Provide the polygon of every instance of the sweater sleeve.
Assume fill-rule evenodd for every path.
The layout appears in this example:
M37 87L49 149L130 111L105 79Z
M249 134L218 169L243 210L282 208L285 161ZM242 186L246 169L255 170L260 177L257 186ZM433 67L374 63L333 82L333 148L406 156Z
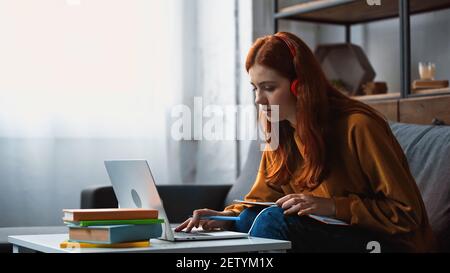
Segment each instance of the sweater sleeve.
M266 182L266 177L267 157L267 152L263 152L258 172L254 183L250 191L244 198L245 202L246 201L273 202L284 196L283 190L274 187L270 185ZM224 211L232 211L236 216L240 214L245 208L253 206L252 205L242 204L232 204L226 207L225 207Z
M363 115L359 115L354 124L350 126L348 140L351 152L358 159L362 171L367 179L371 193L364 196L352 194L342 197L334 197L336 208L336 218L346 221L352 224L383 233L390 234L408 233L418 228L421 223L424 209L419 190L410 172L406 158L401 147L390 130L388 124L381 124L373 118Z

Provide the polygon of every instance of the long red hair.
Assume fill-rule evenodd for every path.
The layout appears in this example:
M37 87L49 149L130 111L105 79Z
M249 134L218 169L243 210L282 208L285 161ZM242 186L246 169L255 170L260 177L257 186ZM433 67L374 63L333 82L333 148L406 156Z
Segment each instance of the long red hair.
M295 47L295 56L293 56L287 45L283 40L273 35L262 37L256 40L249 51L246 61L246 67L247 73L253 65L258 64L275 70L282 76L292 81L297 79L299 83L297 89L296 119L297 123L294 130L287 120L279 122L279 145L276 150L268 152L268 156L271 163L266 172L267 182L274 184L284 184L294 179L294 184L302 189L312 190L321 184L328 176L330 169L330 156L332 149L330 131L333 125L333 119L341 114L357 112L368 114L386 126L386 120L381 114L369 106L359 101L354 100L343 94L331 85L314 55L306 44L296 35L286 32L279 32L275 35L290 39ZM301 166L294 178L293 173L299 166L300 155L293 134L297 133L305 147L305 152ZM271 130L270 123L264 118L264 129L267 134Z

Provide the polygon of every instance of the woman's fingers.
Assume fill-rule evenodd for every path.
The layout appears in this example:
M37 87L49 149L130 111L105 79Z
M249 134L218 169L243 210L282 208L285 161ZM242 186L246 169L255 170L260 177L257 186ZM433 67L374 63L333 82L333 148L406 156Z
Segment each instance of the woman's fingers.
M279 199L275 202L277 206L281 207L283 203L290 199L294 196L294 194L291 194L287 195Z
M186 232L190 232L192 229L192 228L196 226L200 220L200 218L197 214L197 216L194 215L191 219L190 217L190 222L188 224L186 228Z
M299 211L297 214L300 216L306 215L308 214L312 214L314 212L315 208L313 207L310 207L300 210Z
M175 229L176 232L183 231L181 230L186 229L186 232L191 232L191 231L194 227L198 228L201 225L204 230L210 230L218 227L222 228L224 224L223 221L208 220L202 219L201 218L205 216L224 215L223 212L219 212L214 210L206 209L198 209L193 212L193 216L185 221L177 227Z
M184 222L174 229L175 232L179 232L186 228L186 232L190 232L193 227L195 226L197 229L201 222L206 221L201 219L197 222L193 222L193 218L189 218ZM192 222L193 224L193 226L192 227L188 229L188 228L191 224Z
M204 221L206 222L202 223L202 228L207 231L208 231L219 228L219 229L226 230L229 223L229 221L222 221L210 220L208 221Z
M284 211L284 214L287 215L297 212L300 208L301 203L299 203L297 204L292 206L288 209Z
M208 231L209 231L215 228L216 225L217 227L217 223L214 223L218 221L211 220L209 221L205 221L202 225L203 230Z
M193 216L188 224L186 228L186 232L190 232L191 231L193 227L198 227L200 223L201 219L202 216L209 215L217 215L218 213L218 212L208 209L198 209L200 210L196 210L193 212Z
M289 199L282 204L281 207L286 210L287 209L288 209L293 206L300 203L304 202L306 201L301 198L296 196L294 197L290 199Z
M202 225L202 229L206 231L210 231L209 230L208 222L210 221L205 221Z
M288 215L291 214L296 213L301 210L311 207L312 205L311 203L301 202L292 206L288 209L284 211L284 214Z
M186 220L181 224L175 228L175 231L178 232L182 231L189 223L191 219L192 218L190 218Z
M286 204L285 203L290 201L291 202L294 202L294 204L298 203L297 201L296 203L295 200L308 200L307 198L308 196L304 194L289 194L279 199L275 202L279 207L283 207L284 204L287 207L294 205L290 203ZM293 200L294 201L291 201L289 200Z

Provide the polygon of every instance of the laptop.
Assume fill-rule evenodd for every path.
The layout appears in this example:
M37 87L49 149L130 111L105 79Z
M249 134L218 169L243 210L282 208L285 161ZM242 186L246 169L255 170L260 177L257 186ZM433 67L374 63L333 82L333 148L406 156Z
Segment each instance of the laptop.
M145 160L107 160L104 163L118 201L120 208L145 208L158 209L160 218L164 220L162 237L160 239L171 241L182 241L205 240L244 238L248 237L248 233L244 233L229 231L205 231L201 229L194 229L190 232L175 232L173 226L171 226L167 216L161 199L158 192L154 179L147 161Z

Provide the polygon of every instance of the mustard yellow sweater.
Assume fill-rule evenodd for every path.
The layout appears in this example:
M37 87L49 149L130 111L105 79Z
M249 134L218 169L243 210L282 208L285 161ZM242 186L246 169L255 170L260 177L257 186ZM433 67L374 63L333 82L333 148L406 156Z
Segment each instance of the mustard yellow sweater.
M387 125L383 126L368 115L361 113L352 113L336 119L333 129L334 149L332 157L331 172L327 179L313 191L306 193L321 197L334 198L336 206L336 218L347 222L354 226L377 232L388 240L392 241L413 252L425 252L434 250L434 240L427 216L422 198L415 181L410 172L406 158L400 146ZM254 201L274 201L288 194L302 192L293 185L293 181L279 187L275 187L266 183L265 174L266 166L270 166L268 152L263 152L262 158L256 180L250 192L245 196L245 200ZM232 211L237 215L249 205L234 204L226 207L224 211ZM304 146L294 131L295 138L300 154L304 154Z

